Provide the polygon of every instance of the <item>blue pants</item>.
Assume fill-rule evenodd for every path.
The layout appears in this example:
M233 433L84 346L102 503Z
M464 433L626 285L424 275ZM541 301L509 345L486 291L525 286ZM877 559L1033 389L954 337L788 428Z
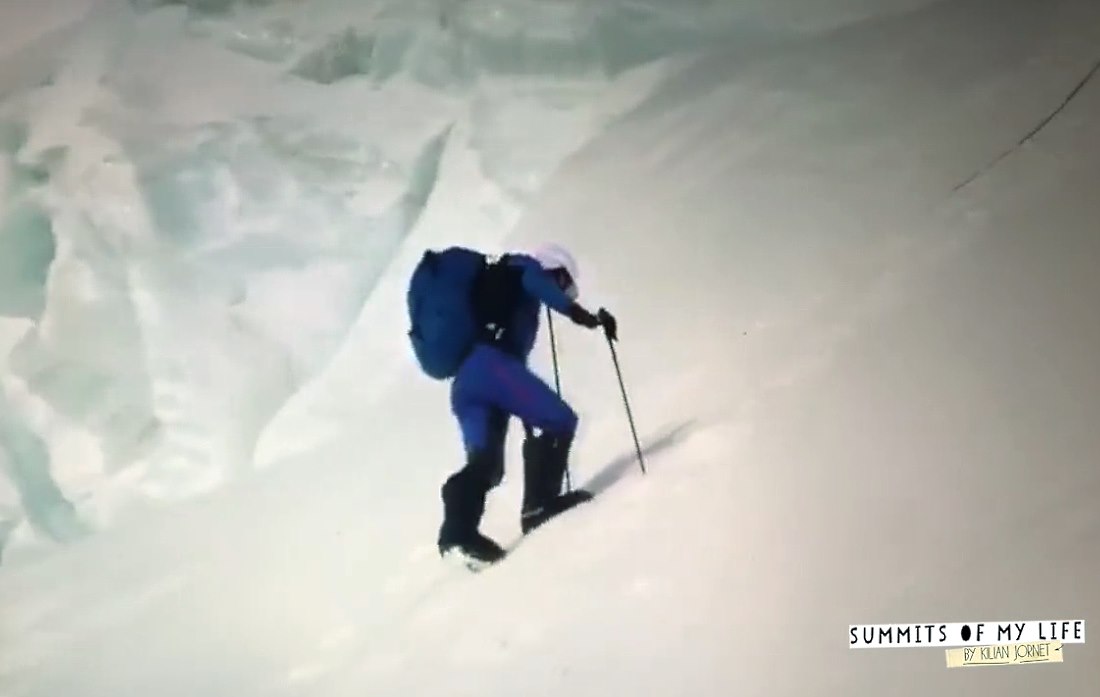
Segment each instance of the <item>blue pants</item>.
M479 345L469 356L453 380L451 394L452 411L460 426L467 455L481 454L493 471L486 473L490 486L497 486L503 475L504 449L509 420L513 416L522 421L526 430L538 429L550 434L572 438L578 425L577 414L553 389L537 376L520 360L488 345Z

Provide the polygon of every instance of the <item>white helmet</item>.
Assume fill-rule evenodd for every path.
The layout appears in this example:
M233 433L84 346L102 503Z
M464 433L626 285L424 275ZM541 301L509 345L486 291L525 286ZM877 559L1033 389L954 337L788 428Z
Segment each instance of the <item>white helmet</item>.
M548 271L564 270L569 275L564 289L571 299L575 300L578 295L579 276L577 263L573 255L561 245L553 243L545 243L532 250L529 254L538 261L542 268Z

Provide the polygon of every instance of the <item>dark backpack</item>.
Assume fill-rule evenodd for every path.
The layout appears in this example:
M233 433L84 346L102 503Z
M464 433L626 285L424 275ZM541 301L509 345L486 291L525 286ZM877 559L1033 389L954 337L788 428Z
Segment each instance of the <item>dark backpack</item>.
M411 329L408 333L417 360L422 370L431 377L441 380L453 377L477 342L499 345L507 340L505 333L522 295L522 270L509 264L510 258L508 254L493 262L484 254L461 247L451 247L440 251L428 250L413 271L408 288L407 301Z
M427 250L412 273L407 293L407 304L411 328L408 333L414 353L421 368L430 377L441 380L453 377L477 340L482 330L474 304L474 291L480 276L487 265L486 255L461 247L451 247L441 251Z

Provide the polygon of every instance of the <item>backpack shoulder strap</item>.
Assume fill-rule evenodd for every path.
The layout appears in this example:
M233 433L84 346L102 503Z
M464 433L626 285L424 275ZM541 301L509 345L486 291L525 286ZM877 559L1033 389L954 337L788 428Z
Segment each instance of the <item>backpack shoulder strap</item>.
M492 339L498 339L519 303L522 290L522 268L510 264L511 256L507 254L495 259L489 258L474 284L471 302L480 327L490 329L487 333Z

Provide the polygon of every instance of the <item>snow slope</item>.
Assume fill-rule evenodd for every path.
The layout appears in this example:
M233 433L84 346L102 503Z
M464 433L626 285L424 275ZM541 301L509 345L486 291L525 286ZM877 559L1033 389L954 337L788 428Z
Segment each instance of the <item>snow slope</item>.
M350 327L261 435L256 468L187 503L155 511L48 554L24 552L0 570L0 689L5 695L230 694L662 695L1089 694L1100 681L1100 660L1091 644L1068 647L1064 665L947 672L939 651L848 651L847 623L1096 617L1098 611L1100 444L1094 425L1100 409L1100 316L1096 314L1100 164L1100 81L1085 79L1097 66L1100 11L1087 1L1011 2L960 0L753 44L726 44L675 70L657 89L646 72L604 130L529 194L512 235L505 224L480 233L486 245L518 245L549 236L571 243L584 260L583 296L620 316L620 357L651 473L639 473L608 353L599 336L560 324L563 387L583 416L573 475L603 491L602 499L524 542L507 563L477 578L439 568L432 545L438 518L437 486L460 458L442 387L419 379L403 352L400 289L409 264L425 244L479 237L472 227L447 228L445 210L429 211L394 251ZM507 542L517 535L518 469L493 496L484 529ZM440 202L461 201L462 157L440 160ZM636 84L628 80L604 96L614 105Z

